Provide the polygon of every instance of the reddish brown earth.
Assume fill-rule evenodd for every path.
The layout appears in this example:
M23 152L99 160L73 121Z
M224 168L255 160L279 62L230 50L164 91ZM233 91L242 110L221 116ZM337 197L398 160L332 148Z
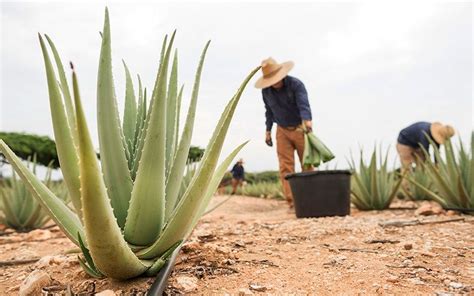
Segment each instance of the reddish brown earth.
M286 209L285 202L245 197L234 197L229 201L203 218L179 256L167 290L168 294L225 295L278 294L309 295L455 295L462 294L473 295L474 277L474 216L452 215L415 216L414 210L395 210L361 212L353 209L351 216L313 219L297 219ZM16 295L21 283L32 270L39 269L46 271L54 280L45 289L55 289L56 293L64 293L65 287L69 285L73 292L86 294L111 289L118 295L143 295L154 280L150 278L142 278L124 282L90 279L81 269L76 260L77 254L64 254L74 247L56 227L48 230L27 234L12 233L0 236L0 261L34 259L53 254L53 259L43 258L40 262L0 267L0 295ZM389 221L416 221L414 226L388 226ZM397 202L393 207L414 207L415 203ZM215 202L221 201L224 197L216 197Z

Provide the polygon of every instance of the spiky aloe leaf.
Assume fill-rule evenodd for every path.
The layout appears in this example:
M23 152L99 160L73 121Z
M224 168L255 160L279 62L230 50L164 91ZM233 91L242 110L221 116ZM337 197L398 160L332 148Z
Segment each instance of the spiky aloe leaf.
M97 95L98 129L102 170L109 197L111 201L115 216L120 227L124 227L133 185L129 169L123 142L123 137L118 112L115 92L112 71L111 42L110 27L108 11L106 8L104 26L102 34L102 42L98 74Z
M176 49L173 61L170 77L168 89L168 93L166 107L166 149L165 153L166 157L166 177L168 177L171 169L171 165L174 157L175 149L174 145L176 133L175 128L176 128L177 112L178 86L178 58L177 51Z
M205 44L196 72L194 84L185 124L177 150L171 167L170 174L166 187L166 198L165 221L168 221L175 208L186 164L190 147L195 117L201 77L204 61L210 42L210 41Z
M136 101L133 84L131 77L130 72L124 60L123 63L126 75L126 85L125 104L123 122L123 132L125 140L126 141L129 154L131 156L129 160L129 167L131 167L133 162L133 145L134 141L136 124L137 120L137 106Z
M153 242L160 233L163 227L164 222L165 200L166 160L165 156L166 144L166 99L167 93L166 88L168 67L171 49L173 44L174 36L173 35L163 61L160 67L160 73L158 77L157 89L154 92L156 96L152 100L149 123L147 128L145 142L133 189L130 205L124 230L124 235L128 242L138 245L147 245Z
M41 203L44 209L47 210L50 216L74 244L79 245L77 238L77 233L83 235L84 231L80 220L64 203L64 202L57 197L30 171L5 143L3 140L0 140L0 150L8 160L18 174L37 200Z
M118 279L125 279L137 276L143 273L147 268L135 255L128 246L122 235L121 231L114 216L110 201L107 196L107 192L87 126L80 99L76 76L73 71L73 88L78 134L79 151L81 183L82 203L85 232L89 249L95 266L105 275ZM104 39L107 39L107 34L104 29Z
M145 274L148 276L155 276L163 267L169 258L177 248L181 245L182 241L180 241L176 243L171 247L159 258L155 261L151 267L147 270Z
M64 104L66 111L68 122L71 129L73 138L75 143L77 144L77 132L75 122L75 117L74 108L68 84L64 70L64 66L63 65L56 47L48 35L45 34L45 36L53 54L57 68L57 71L61 88L63 94Z
M214 173L210 182L204 198L200 206L199 213L195 218L193 224L192 229L194 227L201 217L205 212L208 205L212 197L216 191L220 183L228 168L231 164L233 160L242 149L249 141L246 141L233 150L224 160L219 166Z
M215 170L222 146L237 104L247 83L261 67L257 67L246 78L237 92L228 104L218 123L211 139L205 151L201 164L190 185L171 216L167 225L158 239L149 247L137 253L140 258L151 259L163 253L178 241L183 239L189 233L193 226L196 215L199 215L200 210L200 206L205 198L205 194L209 186L210 181Z
M104 276L103 275L97 268L94 263L89 250L85 245L79 233L78 235L78 239L80 246L80 248L83 254L84 258L84 260L81 259L83 258L78 257L80 264L81 262L81 267L90 275L96 278L100 278Z
M131 172L132 177L135 179L139 166L145 142L146 135L150 118L150 112L152 108L147 109L146 96L146 88L144 91L144 108L145 120L143 126L140 130L140 133L137 140L136 148L136 152L134 157L133 164ZM165 36L162 46L160 64L153 91L151 100L150 105L151 107L153 104L153 98L156 94L155 93L158 85L159 77L166 50L167 40L167 36ZM172 41L174 37L173 34Z
M77 152L74 144L72 128L69 124L67 113L62 101L62 97L57 82L49 55L42 37L38 34L43 55L47 78L51 113L55 138L59 161L61 165L63 176L69 190L71 199L77 214L82 217L79 173Z

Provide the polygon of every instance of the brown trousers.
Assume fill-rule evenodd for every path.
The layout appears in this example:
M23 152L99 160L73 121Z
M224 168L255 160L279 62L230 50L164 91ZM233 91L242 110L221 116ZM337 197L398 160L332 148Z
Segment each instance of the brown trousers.
M398 143L397 142L396 148L399 155L403 170L404 169L410 168L413 163L417 163L417 162L419 158L422 162L423 161L425 160L425 156L421 148L415 148L405 145Z
M412 169L412 164L417 163L420 161L425 161L426 158L421 148L414 148L403 144L397 143L396 148L402 165L401 172L404 175L408 171ZM404 178L402 182L402 187L407 191L409 187L409 182Z
M302 169L306 171L314 169L312 168L303 169L304 138L304 131L300 128L285 128L278 126L276 133L276 140L277 152L279 163L279 167L280 177L283 189L283 193L290 206L293 206L293 198L289 182L284 178L287 174L295 173L295 161L294 152L296 150Z

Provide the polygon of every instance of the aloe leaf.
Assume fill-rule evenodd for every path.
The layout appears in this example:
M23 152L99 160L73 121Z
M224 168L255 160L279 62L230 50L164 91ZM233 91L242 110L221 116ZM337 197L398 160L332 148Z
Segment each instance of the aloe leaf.
M18 218L17 214L16 216L16 212L13 208L11 202L10 204L10 200L3 195L1 196L3 205L2 212L3 210L8 220L15 225L21 225L22 223Z
M78 235L78 239L80 246L80 248L83 254L85 260L84 265L86 265L91 272L97 277L103 277L103 275L97 268L94 263L91 255L89 250L85 245L79 233Z
M193 229L201 217L205 212L208 205L212 197L216 191L220 183L228 168L231 164L233 160L242 149L249 141L246 141L233 150L224 160L219 166L216 170L212 177L211 181L208 186L205 196L199 208L199 213L194 220Z
M166 101L167 91L166 87L168 67L171 49L173 44L174 34L170 42L162 64L161 65L157 84L156 85L155 96L152 101L149 121L145 139L146 145L144 146L133 189L126 221L124 229L124 235L127 241L133 244L140 245L147 245L153 242L158 236L163 228L165 213L165 200L166 160L165 155L166 151Z
M87 126L79 95L76 76L73 71L73 82L74 96L78 134L81 183L82 203L84 219L85 232L89 250L95 266L105 275L117 279L125 279L137 276L143 273L147 268L135 255L128 246L115 219L110 202L107 196L107 192ZM108 36L107 27L104 31L103 40L107 40ZM106 21L108 19L106 9Z
M256 67L244 81L234 97L230 101L220 119L205 151L201 164L190 185L171 216L165 228L159 238L149 247L137 253L140 258L148 259L153 258L164 252L178 241L184 239L187 234L191 231L195 217L199 214L201 203L209 186L210 181L215 170L222 146L237 104L246 85L253 76L261 67Z
M145 275L150 276L155 276L161 269L166 263L169 258L177 248L181 245L182 241L180 241L176 243L171 247L159 258L153 264L146 272Z
M178 58L177 51L175 51L170 77L168 89L168 94L166 106L166 153L165 151L166 159L166 176L168 177L171 169L171 165L174 158L175 146L174 148L176 134L175 130L176 126L177 114L178 80Z
M133 147L137 117L137 106L136 101L133 84L131 77L130 72L124 60L123 62L124 67L126 75L126 87L125 102L123 124L123 132L129 153L129 155L133 157ZM129 160L129 167L132 167L132 157Z
M143 126L140 130L140 134L138 138L138 142L136 145L136 152L134 158L131 173L134 180L136 178L136 174L138 170L143 149L144 145L149 122L150 118L150 114L151 108L147 110L146 89L144 91L144 109L145 118ZM166 50L167 40L167 36L165 36L162 46L160 63L156 79L155 84L150 102L150 106L154 105L153 104L153 99L155 95L155 91L158 85L159 76L164 58Z
M129 170L125 152L117 107L112 71L111 42L110 27L108 11L106 8L104 26L102 36L102 42L98 74L97 93L98 130L100 147L101 163L103 175L107 189L108 195L111 201L115 216L120 227L124 226L133 185Z
M66 111L68 121L72 134L74 141L77 145L77 131L75 121L75 115L74 108L69 88L64 69L63 65L56 47L48 35L45 34L45 36L53 54L57 68L57 72L58 74L62 92L63 94L64 104Z
M86 273L90 276L94 278L103 278L103 275L101 274L96 272L92 267L88 265L86 261L79 256L77 258L79 262L79 264Z
M0 150L8 160L35 198L40 202L44 209L48 212L50 216L74 244L78 245L77 237L77 233L83 234L83 228L79 219L64 203L63 201L58 198L30 171L5 143L3 140L0 140Z
M61 94L56 79L51 61L42 37L39 34L39 39L43 55L47 78L50 104L54 133L59 160L62 170L64 179L67 185L71 199L77 214L82 217L79 173L77 152L74 143L73 133L68 123L68 116L65 108L63 104Z
M443 198L431 190L422 185L411 178L407 176L405 179L412 183L427 194L435 201L442 205L443 207L447 207L448 206Z
M180 118L181 107L184 85L182 85L180 89L176 103L176 118L175 129L175 133L174 137L175 141L174 145L175 149L175 153L173 157L173 160L175 156L176 157L178 147L179 139Z
M171 167L170 173L166 187L166 198L165 221L168 221L172 213L175 208L179 193L181 183L189 152L193 130L194 123L197 104L197 100L199 92L199 88L203 66L205 58L210 42L209 40L205 46L201 55L201 56L196 73L191 99L185 124L178 147L177 148L176 154Z

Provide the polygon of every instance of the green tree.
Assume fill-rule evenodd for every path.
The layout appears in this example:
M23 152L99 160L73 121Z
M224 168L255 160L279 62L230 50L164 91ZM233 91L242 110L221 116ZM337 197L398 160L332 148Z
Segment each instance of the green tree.
M46 166L50 165L54 169L59 167L59 162L55 142L48 137L22 133L14 133L0 132L0 139L4 140L7 145L13 150L16 155L25 160L27 160L35 155L37 163ZM6 162L2 154L0 154L0 161L4 163Z

